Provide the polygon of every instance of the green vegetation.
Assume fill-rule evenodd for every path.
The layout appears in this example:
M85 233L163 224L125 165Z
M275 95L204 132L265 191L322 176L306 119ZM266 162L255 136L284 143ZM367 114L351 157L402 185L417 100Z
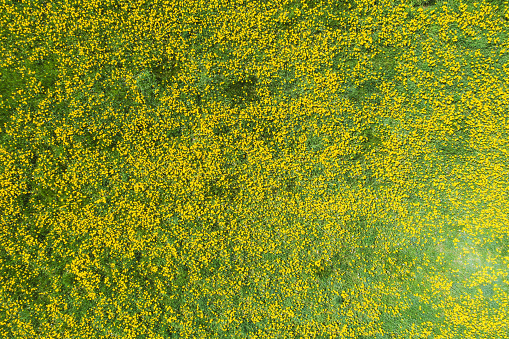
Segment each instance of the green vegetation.
M284 1L188 2L183 5L170 1L45 2L47 1L0 1L0 244L0 335L9 338L509 338L509 303L508 151L509 3L497 0L480 2L412 0Z

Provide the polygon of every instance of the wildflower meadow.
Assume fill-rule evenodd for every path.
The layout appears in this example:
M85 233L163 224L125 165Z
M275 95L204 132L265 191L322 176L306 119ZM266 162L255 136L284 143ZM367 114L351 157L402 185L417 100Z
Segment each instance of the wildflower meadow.
M427 338L509 338L509 2L496 0L100 0L0 0L0 338L103 338L325 338Z

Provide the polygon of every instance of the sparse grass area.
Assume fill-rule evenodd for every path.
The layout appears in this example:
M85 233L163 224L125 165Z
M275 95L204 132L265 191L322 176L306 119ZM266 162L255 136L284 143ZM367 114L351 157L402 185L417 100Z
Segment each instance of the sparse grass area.
M118 1L81 3L32 1L1 1L0 124L0 335L11 338L508 338L509 310L508 143L509 4L498 1L375 1L260 1L230 4L211 2Z

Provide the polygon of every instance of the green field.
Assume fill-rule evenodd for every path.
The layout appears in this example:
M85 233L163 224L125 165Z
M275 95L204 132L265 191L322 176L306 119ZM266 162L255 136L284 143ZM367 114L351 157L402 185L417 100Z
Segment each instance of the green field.
M222 1L74 1L0 0L0 337L5 338L435 338L509 338L509 1L348 0Z

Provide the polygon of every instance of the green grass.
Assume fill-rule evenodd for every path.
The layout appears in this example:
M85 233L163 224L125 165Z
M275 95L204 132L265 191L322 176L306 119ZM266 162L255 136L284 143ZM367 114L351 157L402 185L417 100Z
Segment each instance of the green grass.
M50 218L65 206L64 197L75 189L72 183L62 187L62 192L51 191L51 182L42 185L37 178L41 175L39 164L44 163L55 178L70 176L80 164L70 160L69 150L86 149L93 154L106 156L111 170L113 159L121 159L119 145L125 145L127 133L143 133L157 145L171 144L182 145L192 138L200 117L173 113L169 122L156 112L166 106L160 95L172 85L183 86L177 78L187 71L177 60L167 60L136 71L136 83L156 123L167 124L166 135L152 135L155 126L135 120L132 98L127 98L127 85L123 83L109 84L106 76L95 81L90 93L77 93L76 102L83 102L96 93L107 93L109 101L97 110L124 106L123 121L95 117L74 120L72 124L85 126L70 148L56 141L55 127L64 125L72 109L65 104L54 102L49 106L54 115L44 126L42 135L31 135L37 130L30 122L23 131L15 122L17 115L15 108L23 109L12 96L20 88L27 86L19 72L6 67L1 69L0 92L3 102L0 108L1 145L11 152L18 150L30 154L28 163L20 160L17 164L23 173L21 182L26 183L28 192L18 197L21 214L13 221L21 225L47 252L47 270L41 270L26 282L34 291L27 295L21 287L11 298L25 301L27 308L18 311L20 319L31 322L35 328L48 321L36 307L48 304L48 296L60 296L71 305L69 313L76 315L77 322L88 320L97 304L91 301L74 304L77 275L68 272L69 255L59 251L62 247L51 230L37 226L31 221L31 215L43 212L35 208L44 205ZM424 265L423 256L437 259L438 251L434 245L417 249L410 235L392 232L398 229L397 218L381 221L367 216L356 217L344 226L357 237L354 242L359 249L354 253L346 247L331 254L330 261L321 261L310 268L309 277L328 298L321 307L329 308L349 302L336 294L353 289L364 279L369 287L389 280L410 294L426 293L426 282L415 267ZM288 67L271 84L261 84L261 80L252 74L242 81L234 76L228 77L201 69L196 73L199 80L196 90L179 99L187 107L197 107L202 115L207 104L217 101L231 108L245 109L260 102L257 89L266 88L282 102L312 94L312 85L295 76L295 69ZM454 221L461 216L461 210L452 208L444 194L438 198L443 202L422 211L426 190L432 189L432 181L424 177L444 174L439 168L447 163L466 164L478 153L468 145L472 137L469 133L469 119L461 116L455 123L453 134L434 143L435 153L415 166L418 171L412 179L423 185L422 189L409 188L406 192L412 195L406 200L419 204L419 208L412 212L433 215L435 209L439 209L447 251L447 263L453 262L456 255L452 241L461 231ZM237 125L227 119L216 122L212 128L214 137L223 138L224 162L219 165L231 172L223 182L218 177L205 180L203 189L206 201L235 201L242 185L239 168L247 162L247 153L228 148L228 141L243 137L232 132L240 130L247 134L257 131L259 138L268 144L274 157L282 157L282 151L294 146L291 140L285 140L282 145L275 142L282 129L280 121L250 116ZM127 298L120 302L124 307L133 307L130 314L138 314L142 306L133 306L138 299L143 300L142 290L157 291L157 273L144 273L144 266L158 246L177 238L170 232L158 235L159 243L140 249L133 249L131 258L125 253L93 253L93 248L81 248L85 235L68 240L67 248L71 251L80 251L102 263L96 274L98 287L105 296L115 295L104 279L113 279L113 271L106 268L112 263L132 274ZM361 55L370 57L367 69L382 78L355 84L356 76L346 80L351 84L341 98L356 107L382 99L380 86L383 81L398 84L398 73L406 48L381 44L377 52L364 50L359 53L348 51L333 55L332 70L343 69L347 73L352 72ZM359 154L346 155L342 161L350 166L328 183L329 192L340 192L342 187L367 187L376 193L383 188L396 186L376 180L366 154L380 149L386 128L395 128L397 122L390 117L355 132L365 138L359 144ZM162 297L154 312L160 314L159 334L165 338L177 338L178 329L161 315L170 306L182 315L186 301L195 297L184 288L190 283L189 269L180 254L185 252L183 243L175 247L180 260L176 263L177 273L174 281L177 289ZM127 182L139 174L125 167L120 178L103 177L102 182L88 182L86 177L77 185L84 194L82 207L102 197L100 191L109 192L109 197L96 207L105 214L111 213L109 201L114 194L136 201L147 199L144 194L120 187L119 182ZM397 316L382 313L380 320L387 335L379 338L391 338L390 333L402 333L416 322L439 323L445 319L430 304L413 297L410 307ZM280 175L273 196L313 194L302 190L303 181L323 176L327 169L324 165L314 164L305 174L288 172ZM34 72L44 91L54 92L62 81L58 60L48 57L36 62L25 61L26 69ZM226 243L227 256L216 254L215 258L202 266L203 277L214 277L214 273L226 267L227 274L236 275L243 253L235 253L234 243ZM19 253L2 249L2 261L12 269L2 272L4 282L39 267L40 263L23 264ZM465 60L482 60L497 48L484 39L478 40L463 37L452 45L457 49L480 52L481 56L465 56ZM196 300L206 318L213 319L215 310L220 313L222 296L213 295ZM282 32L292 29L306 18L296 14L297 2L291 2L288 6L289 15L286 21L276 23L274 28ZM307 130L307 151L319 153L328 145L321 134ZM185 226L214 234L229 234L227 228L209 220ZM247 275L240 296L232 302L239 306L242 298L251 297L262 299L251 277ZM482 251L485 258L489 251L508 255L508 237L484 245ZM267 319L257 323L244 318L239 328L247 336L267 327ZM235 337L214 324L197 323L208 337ZM114 321L103 317L97 328L98 334L123 332ZM406 242L407 248L394 247L395 252L378 261L385 240ZM207 32L202 36L191 26L183 38L192 40L197 51ZM283 248L280 253L262 258L265 263L290 258L292 248ZM340 15L348 15L347 2L331 2L329 10ZM415 83L396 88L410 98L423 88ZM455 85L444 88L457 102L466 90L463 86ZM412 0L413 7L426 6L426 10L440 7L441 2ZM318 18L322 25L347 32L349 27L339 26L337 21ZM22 241L13 225L3 225L9 232L10 241ZM309 250L325 233L309 234ZM169 229L180 223L177 216L163 222ZM442 66L431 67L423 63L421 69L439 74ZM482 290L484 295L493 296L493 285L487 283ZM356 165L363 167L365 179L351 172ZM38 94L25 107L35 107L44 95ZM27 138L10 138L7 129L16 131ZM312 306L303 306L302 314L312 316ZM397 270L404 262L410 264L408 273ZM291 222L305 222L288 213L285 217ZM125 61L126 67L135 67L136 61L134 57ZM458 194L467 196L471 191L466 187L460 187ZM422 231L425 236L433 236L433 229L429 226ZM285 294L268 284L275 297ZM100 131L109 130L109 138L99 138ZM163 202L165 192L163 187L156 192ZM284 238L272 224L271 234ZM335 316L343 322L347 315L338 312ZM259 213L257 222L263 224L263 212ZM214 86L218 91L205 91L206 86ZM48 281L59 281L59 286L49 286ZM463 277L457 276L455 282L460 287ZM217 53L228 63L227 53ZM67 326L62 319L60 327L63 332ZM307 1L308 8L316 6L315 2ZM451 265L443 267L443 272L453 269ZM430 36L439 33L432 26ZM376 274L364 273L374 267ZM170 258L161 257L161 266ZM431 108L423 104L421 108L430 112ZM366 258L371 259L371 266L366 267ZM339 275L342 283L333 284ZM145 230L143 236L149 237L150 230ZM347 117L344 125L353 124ZM33 139L40 140L36 149ZM37 254L36 247L27 250ZM507 62L507 55L499 63ZM249 263L247 255L242 260Z

